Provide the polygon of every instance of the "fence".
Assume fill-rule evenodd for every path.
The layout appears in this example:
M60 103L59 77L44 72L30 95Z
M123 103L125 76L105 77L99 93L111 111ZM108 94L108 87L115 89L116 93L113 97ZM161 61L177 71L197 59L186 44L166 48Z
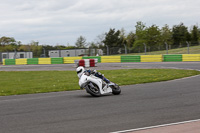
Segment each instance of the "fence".
M198 43L192 44L191 44L187 42L186 43L180 44L170 45L166 43L163 45L161 45L149 46L144 43L143 45L132 48L128 47L125 45L122 47L108 47L108 46L102 49L105 56L106 55L112 55L127 54L144 55L161 54L200 54L200 45Z

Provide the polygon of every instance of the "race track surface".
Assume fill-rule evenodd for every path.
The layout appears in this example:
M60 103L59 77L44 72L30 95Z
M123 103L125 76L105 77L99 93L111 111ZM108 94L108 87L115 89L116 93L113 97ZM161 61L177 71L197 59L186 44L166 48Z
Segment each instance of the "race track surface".
M130 129L139 128L158 125L178 122L191 120L200 119L199 111L200 107L200 99L199 101L200 93L200 75L192 77L163 82L123 86L121 87L122 91L122 95L116 96L110 95L97 98L92 97L84 92L85 90L62 92L25 95L0 97L0 132L5 133L63 133L105 133ZM191 69L200 70L200 62L189 62L185 63L181 62L182 63L117 63L109 64L111 63L98 64L97 70L107 69L148 68L162 68ZM64 70L69 67L69 70L74 70L73 66L63 65L58 65L52 66L44 65L39 68L42 69L54 70L58 68ZM7 68L1 66L0 69L6 71L15 69L20 66L11 66ZM24 70L28 70L27 66L21 66ZM38 70L36 67L31 69Z

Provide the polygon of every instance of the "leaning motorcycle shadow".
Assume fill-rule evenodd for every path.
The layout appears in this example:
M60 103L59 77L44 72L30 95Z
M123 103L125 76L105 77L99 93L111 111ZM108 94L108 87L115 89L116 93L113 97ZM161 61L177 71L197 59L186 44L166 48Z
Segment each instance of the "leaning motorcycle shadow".
M122 96L123 94L118 95L114 95L111 93L109 94L104 94L100 96L96 96L96 97L89 94L84 94L86 95L82 94L81 96L81 94L79 95L74 96L77 98L89 98L93 99L100 98L111 97L115 96L114 97L118 96Z

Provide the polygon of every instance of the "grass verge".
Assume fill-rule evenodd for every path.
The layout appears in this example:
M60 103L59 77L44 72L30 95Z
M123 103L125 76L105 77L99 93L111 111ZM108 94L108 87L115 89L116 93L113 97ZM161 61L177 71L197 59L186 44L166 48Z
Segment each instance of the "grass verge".
M79 89L78 82L78 78L75 71L24 71L10 72L0 71L0 96L12 95L27 94L39 93L52 92L60 91L77 90ZM100 72L105 74L106 77L112 81L120 85L125 85L145 83L171 80L180 78L187 77L200 74L200 71L190 70L168 69L126 69L124 70L101 70Z
M188 48L187 47L183 47L183 48L170 49L168 50L168 54L188 54ZM200 45L198 46L191 46L189 49L189 53L192 54L200 54ZM146 54L149 55L153 55L166 54L166 50L162 50L160 51L156 51L148 52L147 50ZM131 54L127 54L130 55L143 55L146 53L129 53Z

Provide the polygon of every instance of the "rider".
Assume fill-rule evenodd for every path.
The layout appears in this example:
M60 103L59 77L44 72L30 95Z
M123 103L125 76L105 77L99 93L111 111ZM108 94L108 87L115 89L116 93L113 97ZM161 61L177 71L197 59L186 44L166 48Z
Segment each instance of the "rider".
M90 75L93 74L95 76L100 78L107 83L111 83L110 82L106 77L105 79L104 75L99 72L98 72L95 70L91 70L89 69L85 70L84 67L80 66L76 69L76 73L77 72L79 78L83 75L81 74L86 74Z

